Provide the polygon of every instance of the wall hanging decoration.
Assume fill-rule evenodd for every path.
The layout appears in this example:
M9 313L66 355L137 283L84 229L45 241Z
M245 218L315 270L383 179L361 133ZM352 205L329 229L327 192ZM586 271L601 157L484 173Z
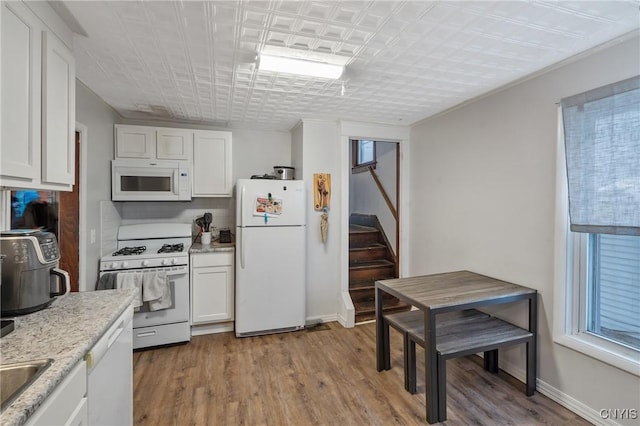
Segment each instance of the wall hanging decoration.
M326 243L327 239L328 231L328 214L329 213L325 212L321 214L321 221L320 225L321 231L321 239L323 243Z
M321 238L323 243L326 243L328 234L328 213L330 205L331 189L331 175L327 173L316 173L314 176L313 186L314 190L314 207L316 211L322 211L320 223Z
M328 173L315 173L314 176L314 208L318 211L323 210L330 207L331 187L331 175Z

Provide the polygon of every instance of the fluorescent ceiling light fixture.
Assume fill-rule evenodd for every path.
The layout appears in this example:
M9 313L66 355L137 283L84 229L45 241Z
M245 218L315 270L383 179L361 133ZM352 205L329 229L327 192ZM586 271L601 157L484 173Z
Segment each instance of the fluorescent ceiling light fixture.
M259 70L269 71L293 74L330 79L338 79L342 74L344 70L344 66L340 65L294 58L283 57L263 54L260 54L258 65Z

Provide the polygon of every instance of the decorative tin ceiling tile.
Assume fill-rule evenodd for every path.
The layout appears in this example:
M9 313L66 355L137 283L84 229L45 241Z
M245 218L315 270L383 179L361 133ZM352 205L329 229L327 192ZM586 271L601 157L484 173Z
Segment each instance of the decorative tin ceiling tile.
M215 1L113 2L63 2L90 36L76 36L75 46L77 77L125 117L172 119L230 126L288 130L301 118L325 118L410 124L487 92L638 28L638 0L586 2L523 2L485 1L460 2L422 1L247 1L237 2ZM269 47L289 47L301 52L329 54L347 59L342 80L333 81L260 71L255 68L256 54Z

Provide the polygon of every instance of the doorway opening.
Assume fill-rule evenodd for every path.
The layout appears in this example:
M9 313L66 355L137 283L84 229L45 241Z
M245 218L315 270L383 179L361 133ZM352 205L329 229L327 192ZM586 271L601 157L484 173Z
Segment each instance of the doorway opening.
M399 143L366 139L351 139L350 161L351 169L349 181L349 293L355 309L355 323L367 322L375 318L375 280L399 277L400 254L400 148ZM385 311L393 312L410 310L410 306L396 300L385 300Z

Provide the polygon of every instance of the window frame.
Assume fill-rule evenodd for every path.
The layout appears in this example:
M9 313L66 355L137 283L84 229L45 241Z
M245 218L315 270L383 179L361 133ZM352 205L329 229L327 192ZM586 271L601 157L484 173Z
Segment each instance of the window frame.
M556 155L556 201L555 224L554 295L553 336L554 342L640 377L640 351L598 335L586 331L587 319L587 309L589 234L583 233L575 233L570 231L568 203L568 184L566 174L566 165L562 116L562 109L558 106L558 131Z
M370 166L372 169L376 169L377 162L376 141L371 139L352 139L352 173L359 173L368 171ZM358 162L360 150L360 141L371 141L373 144L373 159L372 161L360 163Z

